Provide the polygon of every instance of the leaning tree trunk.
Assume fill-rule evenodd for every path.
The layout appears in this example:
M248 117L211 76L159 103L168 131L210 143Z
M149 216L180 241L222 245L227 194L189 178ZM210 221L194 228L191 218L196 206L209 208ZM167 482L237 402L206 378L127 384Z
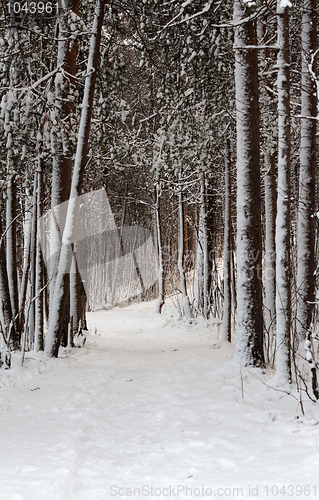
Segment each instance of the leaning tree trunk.
M62 70L67 72L70 83L74 83L74 77L76 73L77 43L73 40L73 45L70 47L69 27L66 18L60 18L58 22L59 35L57 61L57 67L63 69L56 74L55 81L55 101L56 123L52 129L51 135L51 139L53 158L51 204L50 255L55 258L50 259L50 281L51 299L53 299L53 294L61 246L61 241L65 223L66 213L65 205L61 207L61 204L67 201L70 195L72 171L72 152L65 153L67 140L64 129L66 123L69 130L72 126L71 118L75 111L74 104L67 98L70 91L69 82L63 81L64 78ZM77 13L79 1L77 0L74 4L73 11Z
M258 67L257 50L245 48L256 45L256 30L254 21L248 21L236 27L234 47L235 51L236 114L237 124L237 336L235 353L238 361L243 365L253 365L258 366L264 363L263 346L262 276L261 200L260 185L259 119L258 94ZM250 7L244 7L240 0L234 0L234 20L239 21L250 14Z
M57 63L57 67L61 67L68 73L68 81L63 81L64 77L62 71L57 73L55 80L56 114L57 124L52 130L53 160L51 204L50 265L50 303L52 306L58 264L60 255L62 235L64 230L66 213L65 204L61 205L69 199L71 186L72 166L72 150L66 151L67 138L65 137L64 126L68 129L72 129L72 118L75 110L73 102L69 100L68 95L71 91L69 83L74 84L75 82L74 77L77 70L77 65L76 61L78 49L77 42L71 39L69 35L69 24L67 18L59 18L58 24L59 32ZM63 319L60 325L61 330L60 335L64 335L64 342L66 346L67 340L66 336L67 332L70 314L70 275L65 275L64 297L63 301L64 305ZM73 4L72 10L78 14L79 0L75 0Z
M289 26L288 7L281 9L281 0L278 0L277 9L278 36L277 41L279 50L277 59L278 75L277 79L278 97L278 171L277 204L276 235L276 278L277 282L276 297L276 317L277 323L276 346L276 357L275 361L278 380L284 383L291 381L290 337L291 333L291 267L290 244L290 129L290 80L289 57Z
M89 142L89 135L93 105L96 76L98 65L102 26L104 17L104 10L105 0L98 0L96 6L90 44L89 56L87 66L87 74L86 78L82 105L82 109L74 167L72 178L71 191L67 212L65 227L63 234L58 270L49 322L49 327L45 351L47 355L57 357L61 340L61 332L60 328L63 316L63 301L65 281L65 277L71 264L72 252L72 247L76 226L76 215L78 211L77 197L80 193L84 171L86 165Z

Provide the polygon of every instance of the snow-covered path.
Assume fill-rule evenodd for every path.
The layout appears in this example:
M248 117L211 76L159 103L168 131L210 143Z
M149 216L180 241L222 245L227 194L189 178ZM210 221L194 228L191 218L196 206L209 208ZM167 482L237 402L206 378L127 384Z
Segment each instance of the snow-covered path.
M161 317L152 314L152 303L89 314L90 332L85 348L62 353L58 360L27 360L25 368L1 372L0 409L1 415L0 444L0 500L108 500L114 498L179 498L183 500L191 498L259 498L316 498L319 494L318 470L319 466L319 427L310 420L295 419L298 403L292 398L268 388L261 383L260 377L269 378L259 371L245 370L241 376L235 363L226 361L231 358L231 348L215 349L216 331L199 321L191 324L178 323L171 315L175 312L168 308Z

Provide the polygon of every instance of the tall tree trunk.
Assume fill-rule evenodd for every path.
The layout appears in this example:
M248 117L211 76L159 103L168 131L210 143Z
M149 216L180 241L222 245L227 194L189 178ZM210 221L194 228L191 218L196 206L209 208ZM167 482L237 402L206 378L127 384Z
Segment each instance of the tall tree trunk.
M276 206L277 202L276 183L276 161L273 153L267 152L265 162L266 160L265 191L265 326L268 335L267 356L267 362L272 361L273 355L274 343L276 331L276 247L275 243L276 239Z
M27 292L29 276L31 255L31 240L32 212L35 208L32 204L33 197L30 203L30 197L28 193L26 193L26 198L27 198L25 210L24 229L24 248L23 267L23 271L20 288L19 299L19 336L21 340L21 338L23 331L25 319L25 308Z
M225 199L224 232L224 299L223 322L222 329L223 327L223 340L226 341L231 342L231 266L231 257L232 249L231 240L232 242L231 233L231 169L230 146L230 142L228 138L226 141L225 162Z
M185 258L184 249L185 240L184 227L184 214L183 193L183 189L181 175L180 171L179 178L178 206L179 212L179 227L178 260L178 266L180 277L181 282L182 298L182 316L187 318L191 317L190 305L187 290L187 286L184 265L184 256Z
M301 32L302 46L301 119L300 171L299 178L298 232L297 287L298 298L297 303L297 330L299 342L303 342L307 339L304 345L306 352L306 358L310 366L312 381L312 388L314 396L319 399L318 383L315 359L312 342L312 330L313 312L315 300L315 229L314 224L315 202L316 154L316 130L317 102L316 85L313 77L316 77L316 63L315 52L317 48L317 0L303 0L302 33ZM308 69L312 61L312 76Z
M84 171L86 165L92 112L96 77L96 73L98 65L102 26L104 17L104 12L105 0L97 0L91 37L89 54L82 107L82 109L74 167L72 178L71 191L68 207L65 228L63 234L62 244L52 306L52 311L50 315L49 327L45 351L47 355L57 357L61 338L60 328L63 314L63 301L65 278L66 274L71 263L73 239L76 227L76 215L78 211L77 200L80 193Z
M114 271L112 274L112 287L110 301L111 304L114 305L115 299L115 294L119 284L118 275L119 268L120 264L120 257L124 256L125 254L123 242L123 230L125 223L126 216L127 202L128 182L126 184L123 207L122 208L122 216L121 225L119 231L117 228L116 237L116 256L114 264Z
M314 255L315 239L314 215L315 211L315 184L316 162L316 126L317 108L316 87L308 68L317 46L317 0L303 0L302 31L301 35L302 47L301 109L301 134L299 188L298 223L298 254L297 263L298 267L297 282L298 305L297 310L297 332L300 341L304 341L308 333L312 319L313 307L315 300L315 280L314 276L315 266L315 259ZM316 63L313 63L313 70L316 71Z
M276 347L276 370L279 380L284 383L290 381L291 377L290 341L291 329L291 267L290 244L290 120L290 83L289 52L289 26L288 7L281 9L281 0L278 0L277 9L278 36L277 41L279 49L277 61L278 73L277 81L278 95L278 172L276 234L276 278L277 282L276 297L276 312L277 324Z
M29 313L27 318L29 337L28 336L30 350L34 346L35 326L35 301L33 301L35 296L36 282L36 264L37 242L37 176L37 172L35 172L34 177L34 188L33 194L31 226L31 230L30 269L30 300L32 301L28 309Z
M201 169L201 195L200 206L202 225L203 235L202 233L203 257L203 312L204 318L208 319L208 307L209 299L208 295L209 273L208 245L207 215L206 196L205 174L203 169Z
M17 348L19 343L18 335L15 333L19 331L18 323L19 325L18 316L18 294L17 255L16 236L17 226L16 222L17 212L17 191L16 180L11 174L8 179L7 192L7 199L6 222L7 227L6 240L7 271L10 296L11 307L13 319L15 320L15 325L14 336L11 335L12 342L14 347Z
M262 276L261 204L260 183L259 120L258 95L258 67L257 50L244 48L256 45L256 31L254 21L248 21L236 27L234 48L235 54L236 106L237 132L237 307L237 335L235 355L238 361L243 365L253 365L258 366L264 363L263 346ZM234 21L239 21L250 14L250 8L244 6L240 0L234 0Z
M203 313L204 307L204 287L203 282L204 274L203 270L204 262L202 239L201 235L203 234L202 225L201 197L200 198L200 206L198 211L199 213L197 219L198 219L197 238L195 269L194 295L194 308L197 313Z
M54 256L50 261L50 301L51 307L54 294L55 283L61 248L61 244L62 236L65 224L66 212L66 205L61 205L69 199L71 187L72 167L72 152L65 153L67 139L63 130L66 123L71 127L72 125L70 120L75 110L74 105L68 98L68 94L70 91L69 83L63 81L63 76L61 72L58 72L55 79L56 112L57 122L52 132L53 154L52 188L51 201L51 223L50 246L50 255ZM71 40L69 36L69 26L67 18L63 17L58 20L59 34L57 65L58 67L63 66L63 70L67 72L70 79L70 83L74 83L74 78L77 68L76 62L77 54L77 42ZM64 305L63 319L60 325L61 330L60 337L64 336L64 343L67 344L66 338L68 327L70 312L70 276L66 274L65 278L64 297L63 301ZM73 11L78 14L79 0L76 0L73 5Z
M158 261L158 296L157 303L154 311L160 314L165 301L164 278L163 248L162 242L161 219L160 205L161 197L160 188L158 184L156 184L156 233L157 239Z
M199 171L200 189L199 212L197 241L196 264L195 293L195 308L202 313L205 318L208 318L208 289L209 273L208 250L207 220L206 197L205 173L201 166Z
M10 324L12 320L12 314L10 296L6 263L5 239L3 233L2 222L0 216L0 280L0 318L1 322L2 332L5 337L5 342L7 341L10 327Z
M39 153L39 156L37 174L37 231L36 254L36 270L35 293L35 328L34 349L37 351L44 351L44 294L42 290L44 283L44 272L43 268L44 264L41 250L40 237L43 233L40 226L43 222L42 215L43 217L43 198L44 194L43 185L43 170L42 159Z
M274 100L274 85L272 73L273 63L270 48L266 48L260 52L260 62L262 71L265 76L263 79L264 86L263 99L263 108L261 111L264 126L263 130L264 134L263 155L265 173L264 177L265 201L265 258L264 262L265 290L264 316L265 322L265 353L266 361L273 363L274 359L275 338L276 330L276 248L275 244L277 199L276 182L276 138L273 132L273 116L277 113L276 104ZM258 23L258 37L261 44L266 46L269 42L269 21L270 11L267 10ZM266 0L261 0L262 5L266 5Z

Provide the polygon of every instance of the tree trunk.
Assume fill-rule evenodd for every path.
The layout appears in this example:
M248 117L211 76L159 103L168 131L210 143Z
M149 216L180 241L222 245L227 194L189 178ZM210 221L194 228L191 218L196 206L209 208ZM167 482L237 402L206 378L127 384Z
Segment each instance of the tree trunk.
M4 239L2 225L1 216L0 218L0 234L1 238L0 243L0 294L1 316L0 315L1 322L2 332L5 337L5 343L8 338L8 336L11 320L12 322L12 314L10 296L6 263L6 255Z
M179 212L179 233L178 256L178 266L180 277L181 282L182 298L182 316L187 318L191 317L189 298L187 292L187 286L184 265L184 256L185 258L184 249L184 237L185 239L184 230L184 217L183 194L183 189L181 177L181 173L180 171L179 178L178 206Z
M35 172L34 177L34 185L32 209L31 228L30 270L30 300L32 301L28 309L29 313L26 319L28 324L29 340L29 346L30 350L34 345L35 329L35 301L32 300L35 296L36 280L36 264L37 242L37 176L37 172Z
M44 351L44 294L42 290L44 283L44 273L43 268L44 264L41 249L40 236L43 232L40 226L43 222L41 218L43 215L43 199L44 195L43 182L43 166L41 157L39 157L37 175L37 230L36 253L36 265L35 298L35 326L34 347L35 351Z
M235 56L236 104L237 134L237 322L236 359L243 365L252 365L259 366L264 363L263 346L262 276L262 263L261 216L259 128L258 85L258 66L257 51L253 49L245 49L246 45L252 46L256 45L256 31L254 21L248 21L235 28ZM245 8L240 0L234 0L234 21L239 21L250 14L249 6Z
M50 246L50 254L53 258L50 261L50 301L51 307L53 298L58 264L60 255L62 236L65 224L66 212L66 204L61 205L69 199L71 187L72 167L72 152L65 153L67 139L63 130L66 123L71 127L70 118L75 111L73 103L69 101L68 94L70 91L69 84L63 80L64 77L62 72L58 72L55 78L56 116L57 122L52 131L53 157L52 187L51 202L51 223ZM77 56L77 42L70 41L69 32L69 27L66 17L61 17L58 22L59 32L57 67L63 66L63 68L68 74L72 84L77 70L76 60ZM64 336L64 343L67 344L66 336L69 320L70 298L70 276L66 275L63 301L64 305L64 316L59 328L61 328L60 337ZM73 7L73 11L78 13L79 1L75 1Z
M78 332L79 327L80 315L79 307L80 301L78 295L78 270L75 253L76 252L75 247L72 253L72 260L70 272L70 322L69 326L68 347L74 347L74 337Z
M160 207L160 202L161 196L160 191L160 187L156 184L156 224L157 238L158 260L158 296L157 303L154 311L160 314L165 301L164 282L164 270L163 257L162 234L161 230Z
M88 330L87 323L86 315L87 303L87 297L83 283L81 282L80 294L81 296L81 310L80 308L81 314L81 329L86 331Z
M273 116L277 113L276 104L274 100L274 84L272 75L273 59L269 48L266 48L260 52L260 59L261 69L266 78L263 79L264 88L263 97L263 106L261 113L263 117L264 133L263 156L265 173L264 178L265 200L265 258L264 262L265 266L264 272L265 280L265 302L264 306L265 332L265 356L267 362L274 363L274 358L276 327L276 248L275 244L276 224L277 197L276 186L276 159L275 146L277 138L273 134ZM269 34L268 30L269 16L272 14L267 10L258 23L258 31L259 43L266 46L269 42ZM267 0L262 0L261 4L265 5Z
M312 388L314 396L318 401L319 395L317 373L312 341L312 326L315 297L315 229L314 225L315 203L316 157L316 129L317 103L316 84L313 78L317 76L315 52L317 48L317 0L303 0L302 32L301 36L302 42L301 124L300 168L299 179L298 229L297 290L298 295L297 306L297 330L299 342L304 343L306 358L310 366L312 381ZM308 68L312 61L312 76Z
M206 198L205 173L201 167L199 172L200 188L199 213L197 243L196 264L195 295L195 308L206 318L208 318L208 289L209 273L208 250L207 221Z
M276 205L277 201L276 186L276 167L274 154L270 153L266 153L266 160L265 191L265 267L265 326L268 336L268 344L266 349L268 363L272 360L274 354L273 350L276 331L276 246L275 242L276 228Z
M231 342L231 271L231 255L232 251L231 238L231 168L230 145L229 139L226 140L225 163L225 199L224 232L224 299L223 322L222 329L223 327L223 341Z
M34 198L31 198L31 203L30 201L28 193L26 193L27 200L25 210L26 212L24 222L24 248L23 267L23 271L20 288L19 299L19 336L21 340L25 321L25 308L27 292L29 276L31 255L31 242L32 234L31 236L32 222L32 213L35 208L32 204Z
M71 192L67 212L65 228L63 234L62 244L52 306L52 311L50 315L49 327L45 351L47 355L57 357L61 338L60 329L63 313L63 301L65 277L71 264L73 239L76 227L76 215L78 212L77 200L81 190L82 180L87 160L87 156L89 141L89 136L93 104L97 68L98 64L102 26L104 17L104 10L105 0L98 0L96 6L90 44L89 56L87 66L87 73L85 84L78 138L74 168L72 177Z
M19 331L18 310L18 304L19 302L18 297L17 250L16 232L17 228L16 220L17 214L17 190L16 181L13 176L10 175L8 179L7 194L6 226L7 224L6 243L7 271L12 315L15 322L15 329L13 335L11 335L12 345L16 348L18 347L19 343L18 335L15 333Z
M277 324L276 347L276 369L278 380L284 383L291 380L290 338L291 332L291 267L290 244L290 120L290 80L289 57L289 26L288 7L281 9L281 0L278 0L277 9L278 37L277 41L279 49L277 61L278 73L277 81L278 95L278 171L276 237L276 278L277 282L276 297L276 312Z
M297 282L298 305L297 310L297 330L299 341L304 341L308 333L312 321L313 307L315 300L315 259L314 255L315 247L315 229L314 224L315 202L316 145L316 126L317 108L316 87L308 68L317 46L317 0L303 0L302 30L302 68L301 91L301 134L300 157L299 190L298 221L298 254L297 263L298 267ZM316 64L314 60L313 69L316 75Z

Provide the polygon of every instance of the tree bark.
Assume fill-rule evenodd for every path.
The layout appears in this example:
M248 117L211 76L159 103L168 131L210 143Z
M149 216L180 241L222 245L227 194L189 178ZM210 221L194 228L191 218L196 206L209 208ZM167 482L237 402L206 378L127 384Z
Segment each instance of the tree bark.
M276 297L276 313L277 323L276 346L276 373L280 382L284 383L291 381L291 355L290 351L291 321L291 266L290 243L290 125L290 83L289 52L289 24L288 7L281 9L281 0L278 0L277 9L277 41L279 49L277 61L278 73L277 81L278 99L278 176L277 199L276 238L276 278L277 282Z
M181 282L182 298L182 316L187 318L191 317L189 298L187 292L187 286L184 265L184 256L185 258L184 249L184 240L185 236L184 231L184 216L183 193L183 189L181 175L180 171L179 178L178 206L179 212L179 233L178 256L178 266L180 277Z
M2 332L7 340L8 337L9 329L12 318L12 314L10 296L6 263L5 238L4 240L2 225L1 216L0 218L0 277L0 294L1 314L0 318L1 320Z
M27 200L25 209L27 213L26 213L24 221L24 249L23 268L23 272L21 282L19 297L19 336L20 340L22 337L25 321L25 308L27 292L29 276L30 269L31 251L31 244L32 214L30 214L34 209L36 207L32 206L33 197L31 198L31 202L29 202L29 196L27 192L26 194Z
M160 314L165 301L164 278L163 248L162 241L161 221L160 206L161 195L159 186L157 183L156 188L156 230L157 238L158 260L158 296L157 303L154 311Z
M230 142L228 138L226 141L225 162L225 198L224 231L224 299L223 322L222 326L223 330L223 341L231 342L231 264L231 256L232 250L231 239L231 173Z
M195 294L195 308L206 318L208 318L208 307L209 299L208 295L209 281L208 243L207 226L206 188L206 184L205 173L202 166L199 171L200 191L199 212L197 242L196 265Z
M276 247L275 243L276 227L277 194L276 187L276 138L273 132L273 116L277 113L276 104L274 100L274 84L272 75L273 59L269 48L260 51L260 61L262 72L266 76L263 80L264 85L263 100L261 113L263 117L263 130L264 134L263 155L265 173L264 177L265 201L265 257L264 261L265 293L264 313L265 325L265 357L267 362L274 363L274 358L276 327ZM266 46L269 44L269 21L270 11L267 10L258 23L258 33L259 43ZM265 5L267 0L262 0L260 4Z
M235 354L237 360L243 365L251 365L260 366L264 363L263 344L262 278L261 204L260 183L260 154L259 125L258 86L258 65L257 50L243 48L256 45L256 30L254 21L248 21L236 27L234 44L235 54L236 106L237 134L237 324L237 336ZM250 15L250 9L243 6L241 0L234 0L234 18L236 22Z
M35 301L32 300L35 296L36 280L36 264L37 242L37 175L37 171L34 174L34 181L33 196L32 207L31 230L31 238L30 261L30 300L32 301L28 310L28 317L26 318L28 325L28 329L29 337L28 335L29 346L30 350L34 345L35 329Z
M69 199L71 187L72 167L72 152L65 153L67 139L62 128L67 124L72 128L71 118L75 111L74 104L68 98L68 93L71 91L70 84L74 84L74 76L76 75L77 67L76 59L77 59L78 46L77 42L71 39L69 35L69 27L66 17L61 17L58 22L59 34L57 66L62 67L69 75L70 83L63 81L63 74L58 72L55 79L56 115L57 121L52 131L53 155L52 189L51 200L51 223L50 246L50 255L55 257L50 260L50 303L52 306L58 264L60 255L62 236L65 224L66 212L65 205L61 205ZM63 319L60 325L61 330L60 336L64 338L64 344L67 345L67 335L70 312L70 276L66 275L64 281L65 282L63 303L64 307ZM72 8L73 12L78 13L80 0L75 0Z
M18 278L17 271L18 267L17 262L17 245L16 236L17 226L16 222L17 212L17 191L16 180L11 174L8 179L7 192L7 199L6 222L7 227L6 240L7 271L11 306L12 316L15 322L15 327L14 332L11 336L12 343L15 348L19 346L19 341L17 333L19 331L18 308L19 299L18 298Z
M315 203L316 157L316 130L317 102L316 83L313 78L317 76L315 52L317 48L317 0L303 0L302 33L301 32L302 47L301 118L301 135L300 158L298 218L298 256L297 263L298 267L297 278L297 328L298 340L303 343L306 354L306 358L310 366L313 393L318 402L319 396L317 370L312 342L312 326L315 298L315 229L314 225Z
M276 243L276 213L277 209L276 176L276 160L274 154L267 152L266 157L265 194L265 282L265 327L268 335L267 352L267 362L272 361L274 353L274 343L276 331Z
M44 294L42 290L44 283L44 270L43 268L44 264L41 250L40 237L42 233L40 225L44 222L41 218L43 215L43 199L44 195L43 182L43 168L41 156L39 154L38 167L36 174L37 176L37 230L36 253L36 269L35 292L35 326L34 347L35 351L44 351Z
M72 253L72 260L70 272L70 319L68 341L67 343L69 347L74 347L74 336L78 333L80 316L79 306L80 302L78 295L78 280L79 274L76 259L75 252L75 248Z

